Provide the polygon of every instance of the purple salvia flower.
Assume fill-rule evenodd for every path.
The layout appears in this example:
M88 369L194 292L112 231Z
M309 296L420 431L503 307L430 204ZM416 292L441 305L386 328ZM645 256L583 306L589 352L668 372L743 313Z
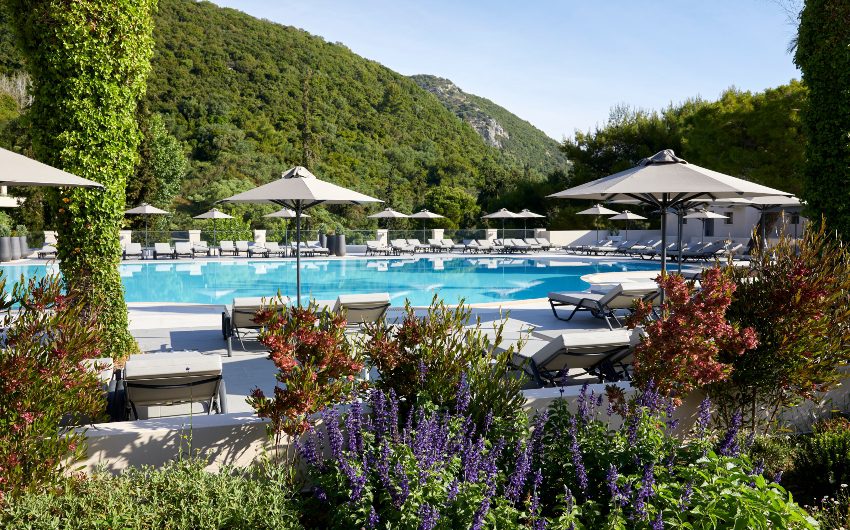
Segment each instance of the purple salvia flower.
M432 530L435 528L440 516L439 512L436 508L431 506L427 503L423 503L420 507L418 514L420 518L420 523L419 530Z
M609 417L613 415L614 414L614 410L613 403L609 401L607 404L606 413Z
M465 413L471 400L471 396L469 386L467 380L466 373L463 373L459 382L456 397L456 413L459 415Z
M420 385L424 384L428 370L423 360L420 359L418 363L418 381Z
M475 513L473 518L473 522L471 526L471 530L482 530L486 516L489 511L490 505L490 498L485 496Z
M543 475L539 468L534 474L531 503L529 511L530 516L534 518L534 523L533 528L536 529L540 528L541 529L545 528L545 519L540 516L540 504L539 493L542 485ZM542 522L542 526L539 524Z
M691 499L693 492L693 484L690 480L685 486L679 501L679 510L682 512L686 511L690 506Z
M409 480L400 462L397 462L394 469L398 481L399 491L396 508L400 508L404 503L410 494L409 484Z
M303 445L300 441L296 441L296 445L302 458L307 462L307 464L321 471L325 467L317 450L314 430L313 430L311 426L304 436L304 440Z
M742 423L742 416L740 412L736 412L733 416L732 423L720 445L719 452L722 456L738 456L740 452L740 447L738 441L738 433Z
M372 392L371 398L371 402L373 422L373 433L374 431L376 441L380 441L387 431L388 427L386 405L386 396L382 391L378 390Z
M312 489L313 496L320 501L325 502L327 501L327 495L324 489L320 486L314 486Z
M387 413L389 426L389 433L393 441L398 442L399 438L398 426L399 424L399 401L395 391L392 387L389 392L388 407Z
M579 445L577 436L575 433L571 433L571 442L570 449L572 456L572 462L574 467L580 490L584 493L586 493L588 488L588 479Z
M492 425L493 419L493 411L489 410L485 418L484 424L482 430L482 435L485 436L487 435Z
M513 472L505 489L504 497L510 502L515 504L521 497L528 473L529 473L531 465L531 459L530 448L527 443L524 448L521 441L517 441L516 452L518 455Z
M328 442L332 457L340 462L343 458L343 437L339 423L339 416L337 412L334 408L327 408L322 413L322 417L326 427L327 436Z
M457 479L453 479L449 486L448 490L447 499L448 502L453 502L457 496L459 488L459 485Z
M577 399L577 414L579 418L583 423L587 423L589 416L588 397L587 393L588 389L588 383L584 383L582 386Z
M611 465L606 475L606 479L612 499L616 503L623 507L626 503L626 497L623 493L618 484L619 473L615 465Z
M348 449L358 456L363 453L362 424L361 420L362 414L362 405L358 400L351 404L349 412L345 420L346 429L348 437Z
M544 410L543 412L536 415L534 420L533 429L529 442L533 454L536 454L542 443L542 438L545 431L545 427L548 419L548 411Z
M783 471L781 470L775 474L773 478L773 482L780 484L782 479Z
M378 515L375 509L372 505L370 513L367 520L367 528L371 530L376 529L378 525L380 520Z
M702 439L707 433L711 417L711 404L709 398L706 397L700 404L699 409L697 422L696 423L698 436Z
M663 517L662 512L659 508L657 515L651 526L652 530L663 530L664 528Z

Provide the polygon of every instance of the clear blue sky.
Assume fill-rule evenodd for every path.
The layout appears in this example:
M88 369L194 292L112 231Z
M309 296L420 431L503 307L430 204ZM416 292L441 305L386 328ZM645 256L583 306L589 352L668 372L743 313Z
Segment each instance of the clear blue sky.
M773 0L696 0L502 1L308 0L215 0L218 5L236 8L254 16L305 29L332 42L341 42L363 57L371 58L403 74L427 73L451 79L464 90L493 100L558 139L605 122L611 107L621 102L644 108L658 108L698 95L713 99L730 86L755 91L785 83L799 75L786 48L796 32L785 11Z

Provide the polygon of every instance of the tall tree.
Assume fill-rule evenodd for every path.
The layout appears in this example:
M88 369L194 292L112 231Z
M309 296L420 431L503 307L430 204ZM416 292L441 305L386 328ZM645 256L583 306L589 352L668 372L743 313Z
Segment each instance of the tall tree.
M803 195L815 219L823 215L830 228L837 229L846 241L850 236L850 4L845 0L807 0L800 15L795 62L803 74L803 80L809 89L808 102L803 111L803 124L807 140Z
M133 171L140 139L136 119L137 100L144 94L153 46L152 31L156 0L5 0L19 44L25 55L34 98L30 113L34 154L42 161L104 184L104 190L61 190L58 214L60 267L69 288L79 291L88 316L97 317L107 336L107 354L119 358L136 347L128 331L127 309L118 268L120 257L118 233L123 214L127 178Z

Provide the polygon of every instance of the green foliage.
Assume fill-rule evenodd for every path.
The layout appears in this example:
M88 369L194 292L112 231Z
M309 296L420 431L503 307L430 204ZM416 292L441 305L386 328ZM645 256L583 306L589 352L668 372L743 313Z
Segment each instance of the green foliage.
M758 346L737 356L730 355L722 360L732 364L730 379L709 388L709 392L727 420L742 407L748 423L753 429L768 429L780 410L800 400L815 397L815 392L830 390L846 376L838 369L850 363L850 304L846 295L850 289L850 254L840 240L822 227L808 229L799 244L783 237L776 245L756 253L749 268L728 268L737 285L727 318L739 325L754 328L758 337Z
M813 434L798 437L798 447L792 468L782 479L790 485L801 502L816 503L827 497L836 497L850 482L850 424L844 417L823 421L815 425Z
M173 201L179 192L188 166L188 161L179 142L166 130L162 116L158 114L153 114L139 118L142 135L142 141L139 147L139 161L132 178L128 181L126 195L126 204L135 205L147 202L164 209L171 209Z
M431 211L444 216L445 219L435 219L435 225L441 225L447 228L455 228L475 226L480 210L476 202L476 198L465 189L453 186L440 185L429 188L424 196L424 206Z
M795 62L802 72L809 94L807 103L803 108L803 121L806 138L805 164L803 194L810 216L816 219L822 215L831 228L837 230L846 241L850 235L850 169L850 101L847 96L850 86L850 4L841 0L807 0L801 13L796 42Z
M105 409L102 386L95 373L101 368L85 369L89 360L99 357L103 342L102 331L88 319L81 318L83 311L76 297L65 297L61 280L55 276L16 284L11 293L6 290L6 278L0 277L0 309L3 315L0 324L4 330L0 352L0 505L6 496L15 496L23 491L35 490L56 479L67 465L80 455L85 434L67 425L69 418L97 418L103 416ZM19 309L14 317L10 311L16 303Z
M153 45L151 33L156 0L128 1L85 0L62 5L46 1L5 0L18 41L27 59L27 67L32 79L33 104L29 112L34 152L39 160L104 184L104 190L73 189L60 191L62 204L58 211L57 224L60 234L58 247L61 270L69 286L84 295L79 301L90 310L97 308L107 338L104 353L116 357L126 356L135 346L127 330L127 312L117 265L120 259L118 232L123 217L126 181L133 171L139 142L136 118L137 102L144 93Z
M288 486L285 469L263 466L245 470L224 468L213 474L204 470L204 464L200 459L168 463L162 469L132 468L117 477L105 471L90 476L78 475L62 479L52 491L25 495L0 511L0 525L10 528L82 530L96 528L119 528L128 530L171 529L223 529L242 528L280 530L299 528L296 496Z

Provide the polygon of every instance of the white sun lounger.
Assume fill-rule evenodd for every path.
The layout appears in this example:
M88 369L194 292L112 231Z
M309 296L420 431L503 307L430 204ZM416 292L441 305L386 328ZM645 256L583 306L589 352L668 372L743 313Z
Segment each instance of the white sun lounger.
M554 317L569 322L578 311L590 311L594 316L605 319L609 329L613 329L612 320L619 326L623 325L616 314L617 310L629 310L636 299L653 299L657 297L659 289L655 282L632 282L613 285L605 293L585 292L549 292L548 297ZM560 317L556 309L564 306L572 306L573 310L567 318Z
M259 330L260 326L254 320L257 311L269 305L276 297L235 297L229 307L225 306L225 311L222 312L222 333L227 345L228 356L232 357L232 338L236 336L244 350L244 340L248 334ZM290 301L288 297L283 297L283 303L287 305Z
M236 248L233 241L227 240L221 240L220 243L219 254L223 256L223 255L227 254L235 256L236 254Z
M170 244L166 243L155 243L154 246L153 257L155 260L161 257L166 257L172 259L176 259L176 255L175 251Z

